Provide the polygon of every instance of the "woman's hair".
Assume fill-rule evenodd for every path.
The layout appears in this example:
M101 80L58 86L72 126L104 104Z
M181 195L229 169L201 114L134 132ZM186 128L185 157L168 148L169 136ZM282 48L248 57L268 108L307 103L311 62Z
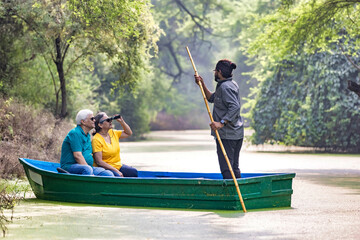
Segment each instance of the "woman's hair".
M99 132L102 128L99 125L100 120L101 120L106 113L104 112L99 112L95 117L95 131L93 132L93 136L94 135Z
M233 69L236 69L236 64L231 62L230 60L226 59L222 59L221 61L220 59L216 65L216 70L220 70L223 77L226 78L232 77L232 73Z
M81 110L77 113L76 118L76 123L77 125L81 125L81 120L85 120L88 116L89 115L94 113L90 110L88 109L84 109L82 110Z

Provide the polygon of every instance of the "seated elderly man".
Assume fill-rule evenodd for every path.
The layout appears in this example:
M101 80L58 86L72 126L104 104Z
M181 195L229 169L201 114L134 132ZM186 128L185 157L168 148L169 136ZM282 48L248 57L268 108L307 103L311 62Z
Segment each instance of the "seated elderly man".
M93 167L93 163L92 148L90 135L89 131L95 127L94 120L93 111L85 109L78 112L76 119L77 126L68 133L63 142L61 152L61 161L60 159L61 168L69 172L69 173L87 175L114 176L114 174L110 171L100 167Z

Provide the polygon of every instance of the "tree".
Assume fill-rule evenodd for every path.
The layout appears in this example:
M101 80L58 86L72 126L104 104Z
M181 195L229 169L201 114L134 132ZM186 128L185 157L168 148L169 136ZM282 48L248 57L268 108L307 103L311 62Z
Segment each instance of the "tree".
M64 118L67 114L67 79L78 66L86 62L90 57L103 52L109 61L113 61L114 71L119 72L117 85L127 84L134 87L140 71L145 68L141 61L150 57L152 51L156 51L156 41L158 37L158 30L152 19L148 1L131 1L125 0L119 1L105 0L100 2L93 0L84 1L78 0L61 1L39 0L30 1L24 0L17 0L13 1L3 1L1 6L8 16L14 17L19 23L23 24L26 31L26 38L29 44L30 51L35 55L44 58L52 77L56 101L55 113L58 113L59 92L61 95L61 105L59 117ZM52 71L51 64L56 64L56 75Z
M183 63L183 58L187 57L185 49L185 45L190 45L196 55L200 55L205 49L200 47L205 44L208 45L207 52L212 45L210 41L205 38L215 34L213 33L215 25L211 20L211 14L214 13L214 9L223 10L223 5L214 0L204 1L199 1L188 2L180 0L168 0L164 1L154 0L152 2L157 10L154 15L160 26L165 33L160 39L158 43L160 53L158 63L160 66L160 71L168 77L172 79L173 85L180 82L183 75L189 69Z
M351 57L357 57L360 46L359 29L360 25L358 21L360 16L360 11L359 0L351 0L347 1L339 0L324 0L304 1L284 0L282 6L274 13L266 15L254 24L252 29L262 29L263 31L257 35L255 41L253 41L249 48L249 53L258 54L263 50L269 55L279 60L287 58L288 56L295 55L300 51L304 51L310 54L320 51L333 51L334 44L338 45L340 49L354 67L360 70L360 67L353 62Z
M6 95L9 90L15 85L15 79L19 78L20 72L20 67L22 63L33 59L33 56L29 56L28 58L22 54L24 47L22 43L18 39L22 38L24 29L22 25L18 23L10 16L6 12L2 7L2 2L0 2L0 91L1 95ZM10 48L13 51L9 51Z
M131 127L133 132L131 139L139 139L143 138L143 135L149 131L149 123L154 117L157 111L165 104L163 102L164 96L170 93L168 83L161 81L161 79L155 77L150 68L148 72L142 72L143 75L138 78L138 86L134 89L127 85L123 86L120 88L114 88L113 82L117 80L117 75L109 69L109 63L99 56L93 60L94 64L93 78L100 79L99 87L95 89L93 93L97 96L98 110L106 112L108 115L121 114ZM119 124L117 127L121 127Z
M235 41L237 36L242 29L237 26L247 24L242 20L245 14L256 1L240 1L230 0L222 1L210 0L206 1L200 0L193 1L173 0L168 0L162 1L152 0L154 7L154 17L164 32L158 43L159 49L158 59L152 59L155 66L156 76L162 78L164 82L170 82L172 90L175 94L167 97L161 113L184 118L189 120L193 118L194 113L198 114L202 118L198 121L205 124L194 124L193 127L207 127L208 119L207 112L203 105L203 100L198 88L194 85L193 76L194 73L184 46L188 45L194 58L197 69L207 82L208 86L214 85L212 70L218 60L224 58L228 58L236 62L239 66L234 74L237 77L235 79L241 87L241 96L246 96L249 88L248 79L246 76L239 76L242 72L247 71L246 58L240 52L239 48L243 43L239 41Z

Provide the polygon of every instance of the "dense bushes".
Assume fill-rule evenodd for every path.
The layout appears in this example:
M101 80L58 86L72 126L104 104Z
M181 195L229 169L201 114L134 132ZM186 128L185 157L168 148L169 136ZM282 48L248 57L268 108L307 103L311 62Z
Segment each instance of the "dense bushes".
M359 74L357 69L352 66L342 54L331 54L323 52L312 55L306 55L298 56L293 62L289 61L283 62L274 70L274 74L264 80L261 84L259 93L251 112L252 121L251 125L255 131L252 139L254 144L261 144L266 142L319 148L328 151L360 152L360 104L359 97L347 89L347 80L355 80Z
M61 146L63 140L68 132L73 126L69 122L63 121L57 121L52 114L43 110L35 109L12 99L8 99L0 98L0 174L1 178L13 177L23 175L23 170L17 158L22 157L57 162L60 160Z

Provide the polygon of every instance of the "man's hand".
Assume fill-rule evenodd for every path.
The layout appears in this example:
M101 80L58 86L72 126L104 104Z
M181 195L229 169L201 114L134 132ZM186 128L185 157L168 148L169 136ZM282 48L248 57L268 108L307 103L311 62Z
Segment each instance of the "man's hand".
M215 122L215 121L211 123L210 126L213 131L221 129L224 125L222 123L218 122Z
M201 81L202 85L203 83L203 79L200 75L196 76L195 74L195 83L199 85Z

